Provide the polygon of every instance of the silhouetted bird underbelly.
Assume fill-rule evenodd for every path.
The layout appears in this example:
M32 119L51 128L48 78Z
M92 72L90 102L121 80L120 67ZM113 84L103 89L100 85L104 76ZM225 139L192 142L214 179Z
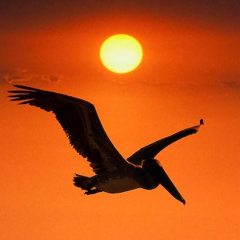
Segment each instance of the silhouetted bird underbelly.
M135 179L127 177L122 177L124 178L110 178L107 180L100 182L99 182L94 186L98 189L105 192L110 193L119 193L135 189L139 188L140 186L139 184Z

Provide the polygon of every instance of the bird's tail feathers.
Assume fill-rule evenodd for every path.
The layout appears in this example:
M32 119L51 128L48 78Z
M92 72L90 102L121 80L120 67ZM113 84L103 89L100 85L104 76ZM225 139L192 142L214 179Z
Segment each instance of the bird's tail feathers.
M77 174L76 174L73 179L74 185L77 187L81 188L83 190L89 190L89 185L91 180L90 179L92 178L84 176Z

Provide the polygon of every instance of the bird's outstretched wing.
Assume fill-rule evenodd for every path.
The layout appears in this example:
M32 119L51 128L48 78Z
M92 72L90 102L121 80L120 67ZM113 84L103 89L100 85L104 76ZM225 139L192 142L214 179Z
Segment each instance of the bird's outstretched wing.
M127 159L127 161L132 163L135 164L140 165L143 159L150 158L154 158L159 152L172 143L180 139L189 135L197 133L200 127L200 126L204 124L203 119L201 119L199 125L194 126L189 128L187 128L172 135L165 138L159 140L142 148L136 152Z
M127 163L113 145L107 135L100 121L94 106L90 103L84 100L57 93L19 85L13 85L22 90L16 90L8 91L13 95L10 95L11 101L22 101L18 104L29 104L40 108L46 111L54 113L57 119L66 133L72 146L74 147L76 151L88 160L95 173L99 174L105 171L109 171L111 172L121 168Z

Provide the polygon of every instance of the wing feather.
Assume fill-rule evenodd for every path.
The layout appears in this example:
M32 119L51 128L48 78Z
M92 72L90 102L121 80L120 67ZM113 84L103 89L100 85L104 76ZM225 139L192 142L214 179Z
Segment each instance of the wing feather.
M200 122L200 124L189 128L187 128L176 133L165 138L161 139L146 146L142 148L130 156L127 160L127 161L132 163L134 164L141 165L143 159L151 158L155 158L155 157L158 153L169 145L178 140L189 135L197 133L201 125L203 125L203 119L201 119Z
M107 171L114 171L123 168L127 163L113 145L107 135L101 123L94 106L90 103L84 100L57 93L20 85L13 85L16 87L24 90L16 90L8 91L13 95L10 95L11 101L22 101L18 104L27 104L38 107L49 112L53 112L61 125L75 150L89 161L90 165L97 174Z

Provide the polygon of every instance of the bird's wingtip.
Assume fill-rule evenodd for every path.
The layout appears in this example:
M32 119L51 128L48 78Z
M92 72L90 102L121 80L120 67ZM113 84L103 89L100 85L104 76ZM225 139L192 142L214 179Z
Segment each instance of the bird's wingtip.
M17 84L13 84L14 87L26 90L36 91L40 90L32 87L31 87Z
M202 119L200 119L200 125L204 125L204 120Z

